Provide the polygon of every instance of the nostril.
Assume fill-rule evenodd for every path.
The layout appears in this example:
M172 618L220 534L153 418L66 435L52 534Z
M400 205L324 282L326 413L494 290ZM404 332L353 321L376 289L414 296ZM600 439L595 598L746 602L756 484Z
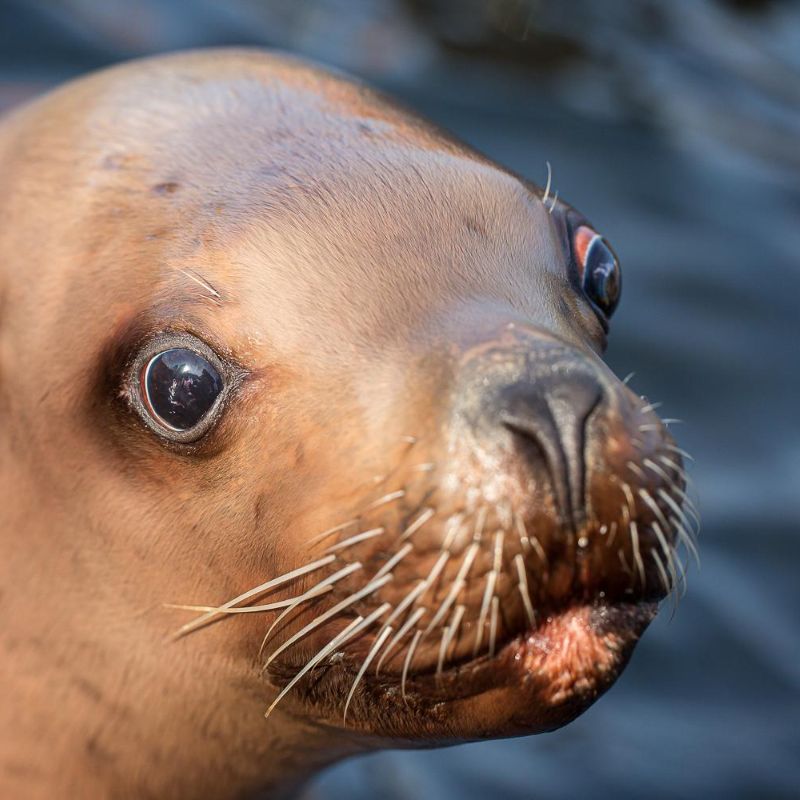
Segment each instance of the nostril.
M585 437L586 421L603 398L603 388L593 375L581 373L566 376L555 373L533 380L519 382L505 388L501 394L501 422L519 441L520 451L527 458L540 461L547 470L565 522L576 530L585 519Z

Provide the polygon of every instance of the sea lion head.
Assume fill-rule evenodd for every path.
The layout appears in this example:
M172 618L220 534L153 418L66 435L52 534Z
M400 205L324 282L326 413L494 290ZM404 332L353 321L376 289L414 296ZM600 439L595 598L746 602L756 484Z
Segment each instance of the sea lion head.
M4 166L0 414L6 528L16 530L17 563L44 562L54 584L68 586L61 615L90 639L129 641L149 685L177 672L190 702L225 703L220 675L234 664L265 727L296 717L370 741L436 743L550 730L574 718L613 683L663 597L679 583L678 541L687 537L682 456L652 405L632 392L602 361L621 287L620 265L602 232L547 188L537 187L355 82L289 59L257 53L228 52L163 58L107 71L59 91L7 121L0 153ZM164 603L198 606L190 616ZM162 638L184 622L177 642Z

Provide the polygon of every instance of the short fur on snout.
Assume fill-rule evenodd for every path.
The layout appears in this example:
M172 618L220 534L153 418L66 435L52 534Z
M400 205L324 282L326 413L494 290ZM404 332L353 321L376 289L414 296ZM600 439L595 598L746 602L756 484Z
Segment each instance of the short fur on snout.
M68 84L0 122L0 519L3 624L0 628L0 794L11 797L93 796L239 797L260 789L291 790L316 770L344 756L385 745L424 745L549 730L574 718L613 683L661 598L680 582L679 540L691 547L681 455L651 407L616 379L600 360L608 327L576 282L569 226L586 223L572 208L357 82L289 57L243 49L169 55L117 67ZM202 437L177 439L154 423L141 396L141 358L164 340L214 353L228 384Z

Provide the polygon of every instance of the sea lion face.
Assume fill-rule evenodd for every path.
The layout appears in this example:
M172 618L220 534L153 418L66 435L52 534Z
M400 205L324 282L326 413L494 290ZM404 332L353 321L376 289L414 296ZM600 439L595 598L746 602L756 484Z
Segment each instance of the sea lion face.
M684 531L682 457L652 409L609 371L600 358L619 294L619 267L609 246L575 210L353 84L298 66L250 56L210 77L188 57L164 66L162 91L155 101L135 73L93 109L80 108L42 146L82 138L79 163L53 165L56 185L73 187L69 211L53 215L43 244L26 224L4 235L35 256L41 292L33 298L6 276L10 295L0 371L50 353L47 394L29 371L3 397L16 431L30 434L13 475L16 486L45 465L60 527L108 542L108 560L135 543L140 581L123 589L140 603L228 603L225 614L203 613L180 632L198 632L164 648L202 649L252 661L289 712L392 740L438 742L548 730L570 721L614 681L661 599L677 583L675 546ZM33 333L20 322L43 297L53 310ZM160 612L160 630L178 611ZM120 123L118 109L138 109Z

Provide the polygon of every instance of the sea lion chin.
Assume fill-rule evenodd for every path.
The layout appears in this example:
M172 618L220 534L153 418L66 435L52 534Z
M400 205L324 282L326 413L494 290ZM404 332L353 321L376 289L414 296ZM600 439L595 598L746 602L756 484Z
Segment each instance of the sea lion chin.
M553 191L522 179L359 83L290 57L227 49L137 61L73 82L7 117L0 128L0 466L7 626L0 635L9 665L3 704L14 739L1 737L8 792L48 795L54 785L82 791L122 787L169 796L233 797L260 787L289 787L336 758L384 744L423 745L547 731L573 719L614 682L661 600L683 582L678 546L692 550L693 509L686 499L683 456L650 403L634 394L601 360L621 291L620 265L603 235Z

